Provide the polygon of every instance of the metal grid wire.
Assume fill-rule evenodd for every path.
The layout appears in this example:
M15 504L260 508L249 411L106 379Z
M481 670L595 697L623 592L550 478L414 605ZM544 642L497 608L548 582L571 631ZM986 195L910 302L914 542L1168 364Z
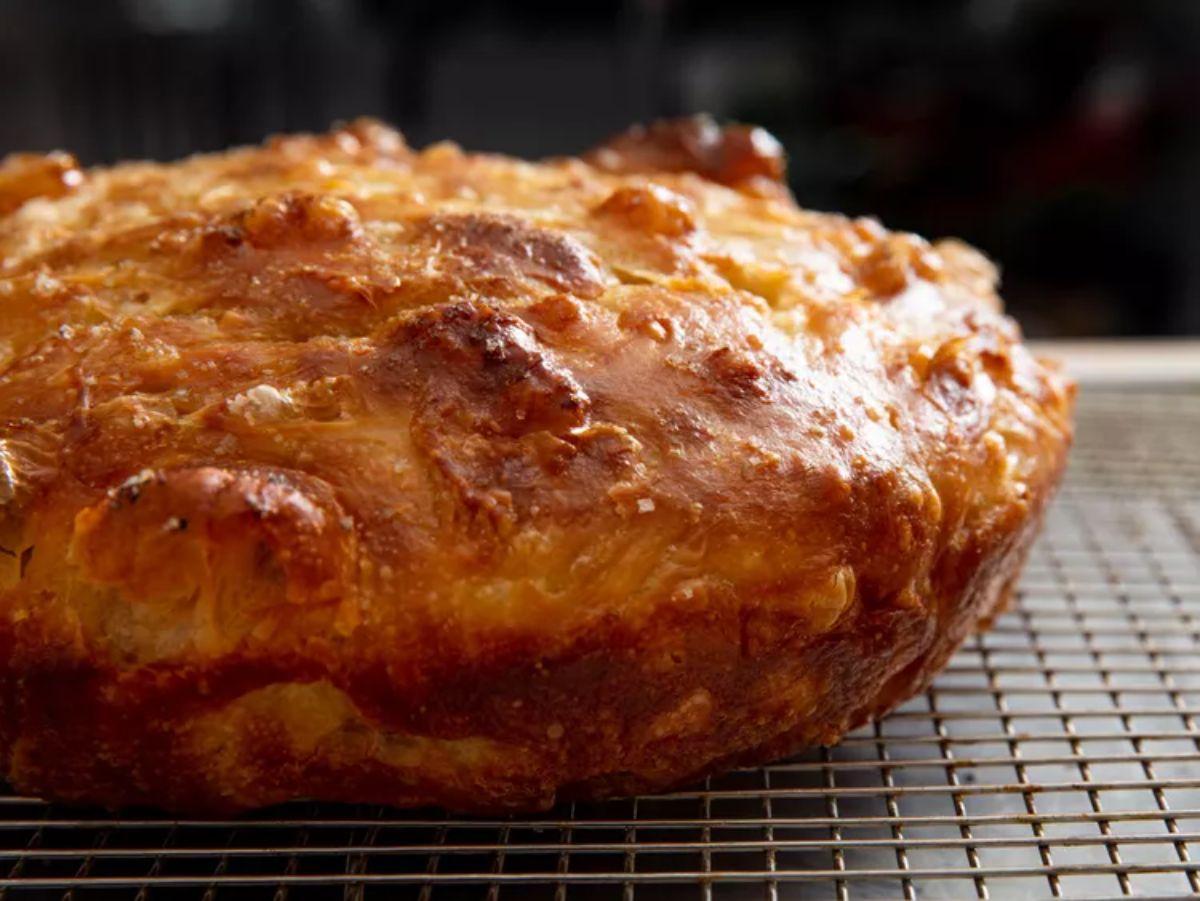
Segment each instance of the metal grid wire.
M30 798L0 796L0 885L9 896L145 898L160 897L497 899L662 898L948 898L1176 896L1200 892L1200 463L1200 393L1106 391L1082 396L1079 438L1069 477L1025 574L1018 603L989 632L971 640L928 692L832 749L820 749L768 767L738 771L670 795L565 807L542 816L486 819L378 808L296 804L229 821L172 820L151 812L113 816L52 807Z

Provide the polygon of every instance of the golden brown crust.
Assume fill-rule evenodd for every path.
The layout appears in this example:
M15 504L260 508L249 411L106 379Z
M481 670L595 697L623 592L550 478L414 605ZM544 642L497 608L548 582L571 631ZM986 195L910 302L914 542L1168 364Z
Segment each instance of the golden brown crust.
M561 797L663 788L727 765L828 741L922 688L966 635L1003 605L1062 467L1070 437L1071 386L1023 350L1016 326L999 312L991 265L965 245L885 232L876 222L801 211L785 193L778 146L758 132L692 120L631 131L584 158L529 163L437 145L418 152L373 122L165 165L138 163L80 173L68 157L9 159L0 169L0 761L17 788L63 799L228 811L299 796L486 809L541 807Z

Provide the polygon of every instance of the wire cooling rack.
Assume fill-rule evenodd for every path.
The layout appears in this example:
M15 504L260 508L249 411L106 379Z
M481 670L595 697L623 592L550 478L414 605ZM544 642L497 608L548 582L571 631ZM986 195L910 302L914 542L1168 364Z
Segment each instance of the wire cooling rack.
M8 896L59 898L399 898L430 899L984 898L1170 896L1200 893L1200 517L1200 394L1106 391L1083 395L1071 472L1027 568L1015 608L961 651L929 691L831 749L819 749L767 767L738 771L670 795L564 807L542 816L490 819L298 803L230 821L173 820L151 813L111 815L62 809L17 796L0 797L0 885Z

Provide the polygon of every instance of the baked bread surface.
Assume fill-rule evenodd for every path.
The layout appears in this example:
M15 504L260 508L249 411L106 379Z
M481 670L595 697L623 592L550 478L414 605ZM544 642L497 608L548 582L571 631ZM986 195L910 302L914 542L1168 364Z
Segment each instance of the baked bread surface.
M765 132L690 119L634 129L583 157L531 163L437 144L418 152L376 121L163 165L138 162L82 172L68 155L10 157L0 165L0 764L18 790L71 801L226 812L299 797L486 810L542 808L559 799L663 789L718 770L830 741L923 688L958 644L1004 605L1065 461L1073 387L1023 349L1017 327L999 311L993 266L967 246L885 231L877 222L800 210L782 186L782 153Z

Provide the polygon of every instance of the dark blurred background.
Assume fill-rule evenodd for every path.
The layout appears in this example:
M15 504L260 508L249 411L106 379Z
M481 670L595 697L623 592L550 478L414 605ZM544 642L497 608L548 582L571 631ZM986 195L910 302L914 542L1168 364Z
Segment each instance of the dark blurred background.
M877 215L892 227L966 238L1003 263L1006 299L1033 336L1200 334L1200 0L841 0L789 4L631 0L624 2L385 2L378 0L128 0L121 2L0 1L0 150L67 148L89 164L131 157L167 158L259 139L278 130L323 129L333 120L371 113L396 123L415 145L450 136L466 146L535 156L577 151L636 120L696 111L763 124L789 149L792 188L807 207Z

